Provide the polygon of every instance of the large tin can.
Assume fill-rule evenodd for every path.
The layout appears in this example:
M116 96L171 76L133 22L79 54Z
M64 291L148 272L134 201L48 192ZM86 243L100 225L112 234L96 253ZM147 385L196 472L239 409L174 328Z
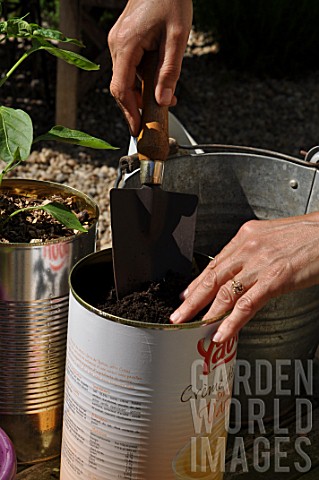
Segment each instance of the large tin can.
M50 194L57 194L63 197L74 196L80 209L86 209L95 220L87 233L64 237L44 244L0 243L0 416L0 424L8 434L14 444L19 463L30 463L59 455L61 443L66 341L69 291L68 278L71 268L79 259L95 250L95 246L98 209L95 203L88 197L75 189L50 182L15 179L4 180L1 187L2 191L46 198Z
M112 259L111 250L105 250L86 257L75 266L70 277L71 292L68 331L65 395L61 466L61 480L101 479L110 480L117 478L140 480L163 480L203 478L221 480L223 476L227 427L237 345L237 337L222 345L214 344L212 337L221 319L209 325L204 325L199 321L182 325L160 325L112 316L96 308L113 282Z

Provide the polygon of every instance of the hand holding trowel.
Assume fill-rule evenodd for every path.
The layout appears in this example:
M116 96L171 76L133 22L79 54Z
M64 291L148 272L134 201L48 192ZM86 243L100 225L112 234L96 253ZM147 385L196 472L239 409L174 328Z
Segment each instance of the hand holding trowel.
M155 99L155 86L154 82L157 65L157 56L155 52L146 54L143 71L142 88L142 114L141 131L138 138L137 147L140 163L140 178L142 187L138 189L120 188L111 189L110 195L113 263L116 290L118 298L138 290L147 282L162 280L169 271L188 275L191 271L197 206L198 200L196 195L164 191L161 187L163 178L164 166L169 151L168 130L168 108L159 106Z

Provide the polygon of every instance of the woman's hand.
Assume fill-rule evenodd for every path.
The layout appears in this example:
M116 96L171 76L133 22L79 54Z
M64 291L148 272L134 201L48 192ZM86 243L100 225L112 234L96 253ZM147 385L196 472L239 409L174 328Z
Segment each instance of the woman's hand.
M144 52L157 50L159 54L158 72L155 83L155 96L158 103L163 106L168 106L176 104L176 99L174 95L176 84L180 74L183 56L192 24L192 0L129 0L122 14L111 30L108 38L113 64L113 76L111 81L110 90L123 112L130 128L131 134L137 136L140 129L140 96L136 89L136 76L138 67L143 57Z
M184 301L178 309L171 315L171 323L181 323L191 319L204 307L211 304L203 319L208 319L232 311L229 315L224 319L214 337L215 342L224 342L231 338L237 332L272 298L291 291L308 287L319 283L319 212L314 212L306 215L281 219L260 221L256 220L250 221L243 225L235 236L214 259L198 277L193 281L182 295Z

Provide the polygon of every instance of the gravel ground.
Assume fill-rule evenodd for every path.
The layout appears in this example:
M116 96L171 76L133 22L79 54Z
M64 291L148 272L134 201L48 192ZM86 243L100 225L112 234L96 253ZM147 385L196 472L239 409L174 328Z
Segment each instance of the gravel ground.
M319 143L319 71L300 72L292 77L276 78L269 76L258 77L252 73L236 71L222 64L215 53L215 47L208 35L192 34L189 42L177 91L178 105L172 110L198 143L215 143L250 146L269 149L296 156ZM79 128L105 139L121 149L115 152L98 152L47 144L32 153L28 161L14 172L15 176L34 178L66 183L81 190L90 195L97 201L101 210L99 248L110 247L109 208L108 192L115 182L118 159L127 151L129 136L126 124L108 89L110 78L107 74L107 78L100 79L94 89L88 93L79 105ZM29 92L23 82L31 80L26 76L21 75L21 80L24 90L22 96L19 89L14 101L8 93L5 103L27 108L35 120L35 129L41 133L54 124L54 109L48 109L47 103L37 91L37 83L33 82L33 90Z

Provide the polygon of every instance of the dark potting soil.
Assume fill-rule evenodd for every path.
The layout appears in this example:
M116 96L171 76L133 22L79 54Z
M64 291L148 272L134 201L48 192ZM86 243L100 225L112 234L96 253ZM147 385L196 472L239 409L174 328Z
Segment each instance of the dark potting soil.
M115 288L111 289L105 303L97 305L97 308L112 315L127 319L144 322L163 324L170 324L169 318L172 313L181 303L180 295L194 278L182 276L178 274L169 272L164 279L158 282L153 282L146 285L139 291L130 294L117 301ZM201 311L192 321L198 320L203 314Z
M0 242L5 243L25 243L44 242L63 237L75 235L75 231L66 227L59 222L47 212L43 210L31 210L19 213L15 215L6 223L6 219L11 213L19 209L43 204L43 200L22 196L3 193L0 196ZM63 198L55 195L45 200L62 203L66 207L75 213L80 222L85 228L89 228L94 219L90 219L89 214L86 210L80 212L77 206L75 197Z

